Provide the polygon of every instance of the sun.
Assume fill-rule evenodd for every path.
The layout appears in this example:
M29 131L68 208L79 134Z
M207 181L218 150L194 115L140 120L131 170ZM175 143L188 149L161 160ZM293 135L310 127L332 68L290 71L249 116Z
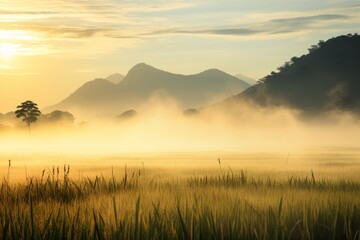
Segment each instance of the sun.
M3 58L7 59L13 57L15 55L16 55L17 50L17 46L15 44L3 43L0 46L0 54Z

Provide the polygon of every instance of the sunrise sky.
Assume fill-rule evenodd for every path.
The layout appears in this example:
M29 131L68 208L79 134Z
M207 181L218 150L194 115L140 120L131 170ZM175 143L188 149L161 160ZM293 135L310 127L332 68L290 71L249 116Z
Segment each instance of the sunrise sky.
M13 110L19 102L30 99L38 103L41 108L55 103L66 97L84 82L99 77L104 77L116 72L124 74L134 65L140 62L145 62L155 67L172 72L188 74L199 72L209 68L217 68L232 74L240 73L257 79L263 77L292 57L306 54L308 46L337 35L360 32L360 4L358 0L319 0L315 1L305 0L226 0L222 1L210 0L181 0L177 1L151 0L140 0L132 1L110 0L93 1L87 0L38 0L34 1L0 0L0 112L4 113Z

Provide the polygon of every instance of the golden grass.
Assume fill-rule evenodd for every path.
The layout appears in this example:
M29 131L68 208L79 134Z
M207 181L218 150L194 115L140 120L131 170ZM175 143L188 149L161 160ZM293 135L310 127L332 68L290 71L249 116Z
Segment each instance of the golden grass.
M72 177L72 166L69 175L66 168L60 167L58 177L56 166L54 172L49 168L42 177L42 171L35 177L28 177L26 181L2 181L0 191L0 233L2 238L17 239L194 239L360 239L360 183L357 170L343 169L337 171L330 165L317 170L302 168L296 172L293 166L282 167L277 170L252 168L246 169L236 166L232 168L227 160L222 160L220 164L214 159L211 167L200 169L196 167L192 169L184 167L168 168L151 167L146 164L134 164L130 167L118 167L102 169L106 173L102 175L95 173L89 177L79 176Z

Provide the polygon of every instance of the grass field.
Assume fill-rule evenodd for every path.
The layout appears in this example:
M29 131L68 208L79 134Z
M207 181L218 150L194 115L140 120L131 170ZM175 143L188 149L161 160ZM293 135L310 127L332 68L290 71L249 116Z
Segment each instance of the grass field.
M135 158L114 166L107 165L100 168L99 163L75 166L69 165L39 167L28 167L26 175L21 180L13 176L23 168L14 166L2 168L3 176L0 189L0 235L2 239L360 239L360 187L359 166L356 161L359 155L327 154L328 158L323 155L307 155L306 160L302 162L294 156L266 155L225 156L220 159L195 156L194 164L190 166L186 161L191 161L190 154L181 161L168 156L167 165L160 167L165 158L152 162L147 158ZM265 164L264 160L276 158L278 162L272 160L272 165Z

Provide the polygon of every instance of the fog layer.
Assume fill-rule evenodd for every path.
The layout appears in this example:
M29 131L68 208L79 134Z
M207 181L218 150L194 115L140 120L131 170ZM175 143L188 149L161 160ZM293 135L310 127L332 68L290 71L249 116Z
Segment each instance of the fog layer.
M135 153L180 152L210 151L215 152L260 152L277 151L284 152L299 151L315 147L359 147L360 139L360 123L359 119L348 114L333 112L316 118L302 119L299 112L281 107L271 108L262 108L250 104L240 103L229 105L225 108L215 107L207 108L186 116L173 99L169 98L160 98L156 95L136 110L137 114L127 118L89 119L84 123L82 116L75 116L77 120L72 125L50 124L43 124L39 122L32 125L30 136L24 123L18 122L15 128L0 130L0 150L2 154L28 154L37 153L48 154L105 155Z

